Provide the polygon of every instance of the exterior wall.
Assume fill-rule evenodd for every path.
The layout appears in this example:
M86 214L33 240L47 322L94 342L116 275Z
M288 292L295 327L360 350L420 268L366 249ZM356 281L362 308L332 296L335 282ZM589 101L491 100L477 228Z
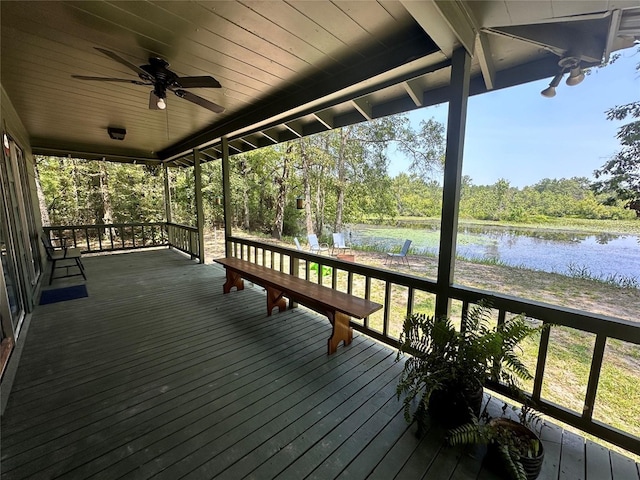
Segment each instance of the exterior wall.
M2 238L4 246L0 266L0 311L3 345L10 343L14 349L24 342L23 328L37 302L46 257L42 249L39 238L42 227L35 182L35 165L28 134L4 89L0 85L0 119L3 154L0 158L0 181L0 216L2 220ZM12 180L19 190L18 194L12 195L8 188L7 173L11 154L7 155L4 145L4 136L5 132L22 152L22 157L14 164ZM10 267L15 277L19 278L20 291L15 287L11 292L14 298L19 297L23 312L18 320L12 312L8 282ZM20 228L14 228L17 221L21 222ZM16 197L20 198L17 206L15 201ZM4 373L4 362L0 367Z

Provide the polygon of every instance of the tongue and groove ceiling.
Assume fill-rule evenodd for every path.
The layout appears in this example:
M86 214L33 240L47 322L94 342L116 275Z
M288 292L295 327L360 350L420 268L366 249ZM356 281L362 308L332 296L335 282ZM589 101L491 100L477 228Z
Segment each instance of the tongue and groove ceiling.
M640 6L638 1L403 1L216 1L210 2L144 1L5 1L1 2L1 83L28 132L34 152L153 164L192 165L192 148L200 148L206 161L220 157L220 137L229 137L231 155L330 129L447 101L450 78L450 59L454 48L466 48L472 55L471 95L556 75L560 57L570 55L580 59L584 67L597 65L613 51L633 44L640 35ZM219 115L168 92L166 110L149 110L149 94L152 87L119 82L98 82L74 79L71 75L138 79L133 71L94 48L109 50L133 65L147 64L149 57L163 57L178 76L212 76L223 85L218 89L194 88L189 91L226 108ZM124 141L109 139L107 127L126 128Z

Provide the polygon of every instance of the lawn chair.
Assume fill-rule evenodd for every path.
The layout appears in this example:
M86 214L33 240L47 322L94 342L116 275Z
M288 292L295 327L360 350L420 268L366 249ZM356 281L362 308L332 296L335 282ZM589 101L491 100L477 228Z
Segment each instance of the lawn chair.
M330 249L327 243L320 244L316 235L314 234L310 234L307 236L309 245L309 250L313 253L319 254Z
M81 275L86 281L86 277L84 267L81 261L81 252L80 248L70 247L66 246L64 239L60 239L60 246L56 247L52 244L51 239L46 235L41 236L48 260L52 262L49 284L50 286L53 279L72 277ZM64 268L66 274L61 276L54 276L56 269L61 269ZM69 268L77 268L79 269L79 273L69 273ZM58 264L61 262L67 260L74 263Z
M391 252L387 253L387 257L385 261L385 265L391 265L395 259L398 263L403 262L409 267L410 267L407 257L407 254L409 250L412 240L406 239L400 253L393 253Z
M331 254L333 255L338 248L338 253L342 252L344 254L351 251L351 247L346 245L345 242L343 233L333 233L333 245Z
M297 250L302 250L302 247L297 237L294 237L294 242L296 246Z

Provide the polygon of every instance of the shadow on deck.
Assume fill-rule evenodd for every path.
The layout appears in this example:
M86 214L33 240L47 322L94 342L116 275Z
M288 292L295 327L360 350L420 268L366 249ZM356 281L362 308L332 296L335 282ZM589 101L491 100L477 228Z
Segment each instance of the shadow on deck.
M301 307L268 317L263 290L247 283L244 291L221 295L225 271L213 265L198 265L172 250L160 250L84 258L88 277L86 298L39 306L33 315L15 381L2 422L2 478L94 478L113 479L305 478L454 479L494 478L475 455L442 445L442 432L434 430L421 439L415 438L414 427L406 424L394 390L402 365L395 362L395 351L357 333L351 345L328 357L325 349L331 326L326 319ZM636 463L556 427L548 427L544 436L547 455L540 479L639 478Z

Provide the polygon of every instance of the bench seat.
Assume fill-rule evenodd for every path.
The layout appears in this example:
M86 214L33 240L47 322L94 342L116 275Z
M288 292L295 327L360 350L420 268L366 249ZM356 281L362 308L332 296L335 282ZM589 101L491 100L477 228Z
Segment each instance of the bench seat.
M243 278L261 286L267 290L267 315L271 315L273 308L278 307L279 311L284 311L287 307L285 296L293 302L297 302L326 316L332 324L332 334L328 341L328 354L334 353L342 340L346 345L350 345L353 335L353 331L349 324L350 317L365 318L383 307L380 304L342 292L287 274L243 260L231 257L226 257L213 260L226 268L226 281L222 289L225 294L230 292L231 288L236 287L238 291L244 289Z

